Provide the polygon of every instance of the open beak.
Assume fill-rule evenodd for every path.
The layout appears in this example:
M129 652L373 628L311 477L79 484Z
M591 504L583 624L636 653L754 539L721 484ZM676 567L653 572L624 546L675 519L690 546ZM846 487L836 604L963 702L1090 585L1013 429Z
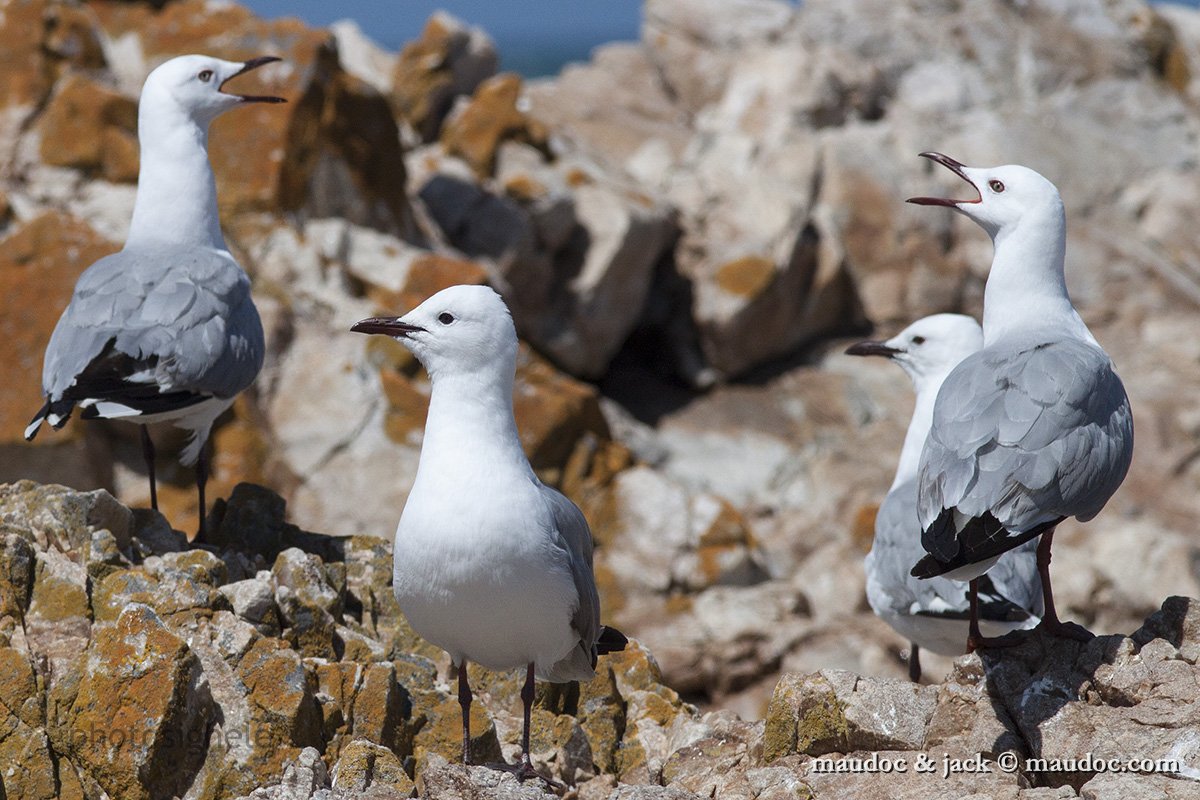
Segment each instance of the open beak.
M921 205L935 205L955 208L961 204L970 204L981 203L982 197L978 188L964 171L964 165L952 158L943 154L935 152L921 152L920 156L929 159L946 167L960 177L975 189L977 197L972 200L958 200L946 198L922 197L909 198L906 202Z
M237 98L243 103L283 103L287 100L278 96L255 95L239 95L225 92L224 87L231 80L266 64L282 60L273 56L262 56L245 61L241 69L222 82L219 88L221 92Z
M860 356L880 356L891 358L903 351L899 349L888 345L882 341L865 341L852 345L844 352L849 355Z
M354 324L350 330L354 332L369 334L382 334L397 338L407 338L409 333L424 332L423 328L403 322L400 318L392 317L377 317L362 320Z

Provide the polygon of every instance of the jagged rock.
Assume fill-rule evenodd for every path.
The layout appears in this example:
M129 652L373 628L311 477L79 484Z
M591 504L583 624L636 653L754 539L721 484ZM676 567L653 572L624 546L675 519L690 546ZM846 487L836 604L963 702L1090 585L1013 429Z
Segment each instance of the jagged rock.
M294 548L288 548L280 553L272 570L275 586L275 602L301 653L308 656L333 657L333 638L336 624L341 616L343 596L328 582L320 557Z
M57 797L58 779L45 728L44 683L26 654L13 647L2 647L0 651L0 758L7 767L0 775L0 786L8 797L25 797L47 800Z
M446 800L544 800L557 796L542 786L540 781L532 780L521 783L510 773L485 767L469 766L448 762L440 756L432 755L418 781L419 796L442 798Z
M3 364L12 375L30 376L29 380L14 381L0 401L0 449L5 455L0 480L11 481L29 478L40 480L54 479L85 487L97 486L98 480L86 461L77 423L57 432L42 431L31 451L20 435L34 412L44 403L40 390L41 357L62 308L66 307L74 281L91 262L118 249L85 223L59 213L47 212L7 230L0 242L0 288L6 301L0 306L0 333L9 344Z
M112 796L135 798L164 798L183 793L198 769L203 756L195 738L206 730L213 706L200 663L184 641L172 634L149 606L128 604L114 625L100 628L67 677L63 678L51 693L50 736L55 748Z
M293 759L285 765L282 781L277 785L257 789L241 800L309 800L317 793L329 787L329 772L317 749L307 746Z
M212 535L214 544L239 547L249 552L267 554L276 553L280 548L283 535L285 500L276 493L263 487L245 483L235 486L228 499L214 508L213 517L219 520Z
M304 665L298 653L286 647L279 640L263 638L255 642L238 664L237 675L245 687L246 699L249 706L249 725L252 749L244 763L238 765L243 772L231 787L260 784L279 774L285 764L306 747L322 748L324 744L320 711L315 697L317 685L315 677Z
M811 755L862 750L918 750L925 740L925 731L936 704L937 690L900 681L861 681L856 675L835 671L824 671L810 676L785 676L777 686L768 714L763 757L768 762L792 752L803 752Z
M668 0L652 0L645 5L642 38L671 92L685 109L695 113L718 97L728 72L737 60L732 57L735 45L751 47L765 43L778 36L791 20L794 8L777 0L738 0L734 5L706 0L691 0L681 3Z
M414 233L411 211L404 195L404 168L398 129L385 97L378 90L347 72L338 61L336 46L329 33L306 27L293 17L265 22L238 5L229 5L215 13L202 0L182 0L157 11L140 4L107 3L96 6L101 28L111 39L134 39L140 46L141 63L124 64L130 90L135 90L152 66L182 52L204 52L238 61L270 51L285 58L286 69L268 67L256 72L256 80L290 101L287 106L259 105L240 110L237 125L214 125L209 142L223 212L265 210L306 213L317 217L342 216L357 223L405 234Z
M553 132L586 144L589 150L638 179L650 189L661 190L671 168L681 156L690 137L688 115L678 108L654 67L651 54L643 46L627 43L610 43L594 49L591 62L567 64L554 82L539 82L528 86L527 92L534 116L544 121Z
M10 616L18 619L22 619L29 604L34 579L36 562L36 553L32 545L27 540L16 534L10 533L0 538L0 616Z
M512 140L542 149L546 147L547 132L542 124L519 108L519 99L523 82L515 73L504 73L488 78L478 85L469 103L448 118L440 135L440 141L450 155L460 157L482 178L493 174L498 146L505 141Z
M138 174L137 105L135 101L80 75L68 75L56 88L38 121L41 161L50 165L74 168L99 175L109 182L135 183ZM80 136L79 130L93 131L92 135Z
M400 117L407 121L422 140L428 142L437 139L443 121L451 109L455 98L473 93L480 83L496 72L499 59L491 39L482 30L468 26L447 13L440 11L433 14L426 23L420 38L407 44L401 51L396 61L391 99Z
M461 761L462 747L461 708L456 698L442 692L419 692L414 694L414 726L416 730L413 742L414 753L419 771L423 774L430 764L437 763L436 759L447 758L457 762ZM473 703L470 712L472 759L483 764L502 761L503 757L495 725L487 708L478 703Z
M415 786L396 755L389 749L369 741L355 740L344 748L332 775L333 789L348 792L363 792L369 789L391 789L400 797L409 797Z
M56 674L78 655L86 646L91 633L92 612L87 591L87 576L84 567L57 550L44 550L37 553L32 592L28 609L25 615L25 633L32 651L48 659L55 669Z

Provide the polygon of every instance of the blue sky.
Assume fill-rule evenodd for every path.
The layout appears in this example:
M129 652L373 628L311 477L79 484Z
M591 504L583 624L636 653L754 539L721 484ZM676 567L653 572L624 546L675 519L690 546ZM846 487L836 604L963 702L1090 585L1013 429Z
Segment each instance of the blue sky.
M396 50L406 41L417 37L426 20L434 10L443 9L468 22L483 27L496 41L506 68L529 74L537 74L555 70L564 61L587 59L592 48L605 41L637 39L642 0L443 0L436 2L425 0L405 0L387 3L376 0L241 0L250 8L263 17L298 16L313 25L324 26L338 19L352 17L368 35L389 49Z

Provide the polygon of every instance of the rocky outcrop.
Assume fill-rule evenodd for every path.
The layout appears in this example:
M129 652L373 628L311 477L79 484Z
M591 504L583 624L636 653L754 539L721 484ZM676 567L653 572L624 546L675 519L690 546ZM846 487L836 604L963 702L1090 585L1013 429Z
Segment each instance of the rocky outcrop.
M0 487L0 754L10 766L0 777L5 797L256 798L377 798L403 796L475 798L556 796L547 786L491 768L459 766L459 708L446 682L446 656L413 636L390 595L390 547L374 538L326 538L282 521L283 504L267 491L246 485L216 512L226 542L192 548L155 513L129 511L102 491L86 493L25 482ZM957 797L968 791L998 797L1098 797L1128 788L1136 773L1138 796L1189 796L1200 776L1200 740L1193 734L1200 707L1200 601L1172 596L1130 636L1100 636L1085 644L1036 634L1014 648L958 659L944 684L921 685L834 669L785 674L775 687L764 721L747 721L728 711L702 713L662 683L656 660L640 642L601 660L592 682L568 686L538 685L530 747L537 768L586 797L783 797L852 794L858 797ZM520 728L519 675L476 671L477 703L473 707L474 751L486 762L516 757ZM244 548L259 525L277 530L274 547Z
M0 774L6 797L100 796L147 798L180 796L235 797L283 778L286 785L331 786L346 797L369 797L387 790L408 792L426 769L442 772L459 751L458 704L438 677L445 655L415 639L399 614L390 590L390 548L375 538L340 539L307 533L285 522L281 498L259 487L242 486L214 512L220 543L193 549L155 513L131 512L103 491L87 493L24 482L0 487L3 536L0 545L0 660L5 666L0 695L0 751L25 768ZM657 669L647 651L636 646L602 663L597 679L571 696L549 691L539 700L534 737L535 758L548 772L575 784L617 764L617 752L636 743L629 704L654 695L661 706L656 725L695 712L658 681ZM477 674L476 752L495 761L513 753L520 729L517 676Z

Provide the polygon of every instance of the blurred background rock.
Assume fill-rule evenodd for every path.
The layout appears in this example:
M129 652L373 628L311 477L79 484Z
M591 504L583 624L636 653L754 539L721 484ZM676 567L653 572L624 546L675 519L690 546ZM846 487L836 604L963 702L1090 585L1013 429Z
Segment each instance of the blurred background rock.
M1137 416L1137 451L1128 480L1097 521L1061 526L1054 570L1063 613L1099 632L1132 631L1171 594L1200 596L1200 335L1200 241L1193 232L1200 182L1200 12L1128 0L808 0L646 0L636 40L605 45L548 78L524 79L486 31L441 12L414 22L416 38L388 50L347 22L323 30L293 18L267 20L234 3L25 0L6 3L0 25L0 356L0 482L24 478L113 491L126 504L148 504L135 429L75 422L28 445L20 433L38 404L42 349L80 271L124 240L137 177L136 95L147 72L169 56L192 51L238 60L269 52L285 59L250 76L290 103L243 109L212 126L213 152L227 241L251 274L270 349L263 375L216 431L212 497L225 497L242 480L268 485L286 497L289 521L309 531L390 538L415 471L429 383L402 347L349 334L350 323L378 312L401 313L446 284L488 281L507 298L524 341L515 398L519 426L536 469L583 506L593 527L606 616L655 652L666 683L693 702L760 718L780 672L842 668L869 675L903 677L905 644L868 611L861 566L912 403L903 373L840 355L848 337L893 332L917 317L944 310L978 314L991 244L966 220L902 203L947 180L915 155L936 148L971 164L1027 163L1058 183L1069 209L1068 281L1077 306L1122 373ZM191 476L174 465L159 495L168 518L181 525L194 514ZM926 673L937 680L949 663L929 658Z

